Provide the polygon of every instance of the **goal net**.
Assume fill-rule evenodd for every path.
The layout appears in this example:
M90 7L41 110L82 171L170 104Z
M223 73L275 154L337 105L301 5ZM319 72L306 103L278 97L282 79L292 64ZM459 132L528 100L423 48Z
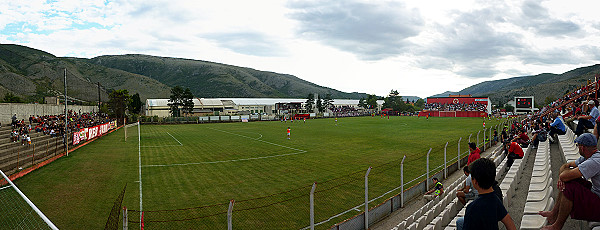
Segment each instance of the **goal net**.
M0 169L1 178L0 176L0 229L58 229L11 181Z
M132 137L137 137L138 133L137 131L137 127L136 126L140 123L136 122L134 123L128 124L123 127L124 129L125 140L126 142L128 138L134 136Z

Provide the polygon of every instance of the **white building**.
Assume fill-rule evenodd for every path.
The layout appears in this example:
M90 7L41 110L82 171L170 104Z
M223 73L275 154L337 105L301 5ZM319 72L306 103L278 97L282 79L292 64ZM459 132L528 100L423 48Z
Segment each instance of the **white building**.
M306 99L276 98L193 98L194 108L191 116L216 115L236 115L259 114L299 113L304 112L303 109L305 105ZM151 116L166 117L170 116L168 102L169 99L147 99L145 106L145 116ZM359 110L363 109L358 107L359 100L343 99L334 99L332 104L336 107L350 107ZM383 103L383 100L377 100L378 106L377 111L379 111Z

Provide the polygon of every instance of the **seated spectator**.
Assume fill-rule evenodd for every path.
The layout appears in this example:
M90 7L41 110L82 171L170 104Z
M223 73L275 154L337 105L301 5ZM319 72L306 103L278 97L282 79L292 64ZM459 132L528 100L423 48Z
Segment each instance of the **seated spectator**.
M529 136L527 134L526 130L523 128L517 137L516 136L514 140L513 138L513 141L518 143L519 144L523 147L526 148L530 142Z
M470 165L471 179L474 187L478 192L480 196L467 206L464 218L457 220L457 229L463 230L482 229L498 229L498 220L503 223L507 230L516 230L516 227L510 215L497 195L494 191L493 187L495 180L495 163L491 160L486 158L482 158L477 160Z
M51 129L49 133L51 137L56 137L56 133L55 133L54 129Z
M520 145L516 142L512 141L514 142L510 142L510 144L505 144L509 146L507 151L508 151L507 156L508 160L507 161L507 170L511 167L514 162L514 159L522 159L524 155L524 152Z
M477 144L470 142L472 143L468 143L470 151L468 158L467 166L474 161L480 158L480 149L475 145Z
M555 113L552 113L552 118L554 119L553 123L550 124L550 127L549 138L551 142L554 142L553 136L556 134L559 135L564 135L566 132L566 127L562 121L559 117L557 112L553 112Z
M547 133L543 126L541 125L537 125L535 130L531 133L533 133L533 137L532 138L533 142L532 144L534 149L538 148L539 142L545 142L547 139Z
M595 123L599 116L600 116L600 112L598 110L595 106L595 102L593 100L589 100L586 105L590 111L589 115L579 116L577 117L578 123L576 128L575 133L578 136L584 133L585 129L590 129L595 127Z
M463 185L463 188L458 190L457 194L456 195L459 201L464 205L465 205L468 200L472 200L477 198L478 194L478 191L473 188L471 180L471 177L468 166L463 167L463 173L467 176L467 177Z
M430 201L443 194L444 190L443 191L443 186L441 182L439 182L438 178L433 177L432 180L434 184L434 188L431 190L425 193L424 198L427 200L425 201Z
M552 211L540 211L539 214L547 218L548 225L542 229L561 229L569 215L574 219L592 221L600 221L600 212L597 207L600 207L600 151L597 150L597 140L592 134L586 133L575 139L581 157L575 161L569 162L560 167L559 179L557 183L558 195Z

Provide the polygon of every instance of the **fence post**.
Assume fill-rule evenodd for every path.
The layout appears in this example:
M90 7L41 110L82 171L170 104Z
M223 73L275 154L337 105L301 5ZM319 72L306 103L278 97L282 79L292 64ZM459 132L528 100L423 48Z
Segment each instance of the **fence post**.
M486 137L485 133L486 131L486 130L485 128L483 131L483 151L485 151L486 145L487 144L485 136Z
M32 161L32 167L34 165L35 155L35 142L33 145Z
M127 209L125 205L123 208L123 230L127 230L128 228L128 222Z
M480 129L477 134L477 140L476 147L480 146L479 145L479 135L481 131Z
M404 179L403 175L404 161L406 157L406 155L405 154L401 162L401 207L404 207Z
M432 149L433 148L430 148L427 154L427 159L426 168L427 166L426 173L426 190L430 189L429 188L429 160L430 153Z
M447 177L447 150L448 142L447 142L444 149L444 179L448 178Z
M460 143L462 139L462 137L460 137L458 143L458 155L457 164L458 168L456 169L460 170L461 166L460 168Z
M368 207L368 176L372 168L373 167L369 167L365 175L365 229L368 229L369 224L368 221L369 220L368 215L369 210Z
M46 151L45 156L48 156L48 152L49 140L47 140Z
M472 132L469 136L468 142L471 143L471 140Z
M228 226L228 230L232 230L232 211L234 203L234 199L231 199L230 201L228 210L227 215Z
M20 149L21 148L17 147L18 148L17 155L17 172L19 169L19 161L20 153Z
M310 194L310 229L313 230L314 230L314 194L316 187L317 183L315 182L314 181Z

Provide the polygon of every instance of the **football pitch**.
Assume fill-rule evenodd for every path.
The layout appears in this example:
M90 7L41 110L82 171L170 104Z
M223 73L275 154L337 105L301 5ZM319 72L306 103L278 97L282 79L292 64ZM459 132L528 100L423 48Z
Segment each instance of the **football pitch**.
M432 173L442 170L444 145L448 142L448 162L452 157L456 161L458 139L462 136L461 151L466 156L468 136L472 134L471 141L475 143L478 130L483 130L481 118L445 118L389 117L356 117L352 118L324 119L290 122L269 121L263 122L172 125L141 125L139 134L136 126L128 128L128 140L124 140L124 129L114 132L16 181L17 186L61 229L98 228L104 226L114 202L127 183L123 205L131 210L138 210L143 205L145 227L151 229L180 228L207 229L227 229L227 210L231 199L235 200L233 208L233 229L301 229L309 226L309 195L313 182L317 183L315 194L315 221L320 229L324 229L364 211L364 177L368 168L372 167L369 177L370 208L400 192L400 160L406 155L404 169L405 183L415 179L412 184L425 179L417 177L426 173L426 154L431 147L430 168ZM138 212L131 211L128 216L131 221L139 221ZM494 119L485 121L488 128L501 122ZM140 228L137 223L129 223L132 229ZM286 131L289 126L292 135L287 139ZM484 141L482 132L479 141Z

